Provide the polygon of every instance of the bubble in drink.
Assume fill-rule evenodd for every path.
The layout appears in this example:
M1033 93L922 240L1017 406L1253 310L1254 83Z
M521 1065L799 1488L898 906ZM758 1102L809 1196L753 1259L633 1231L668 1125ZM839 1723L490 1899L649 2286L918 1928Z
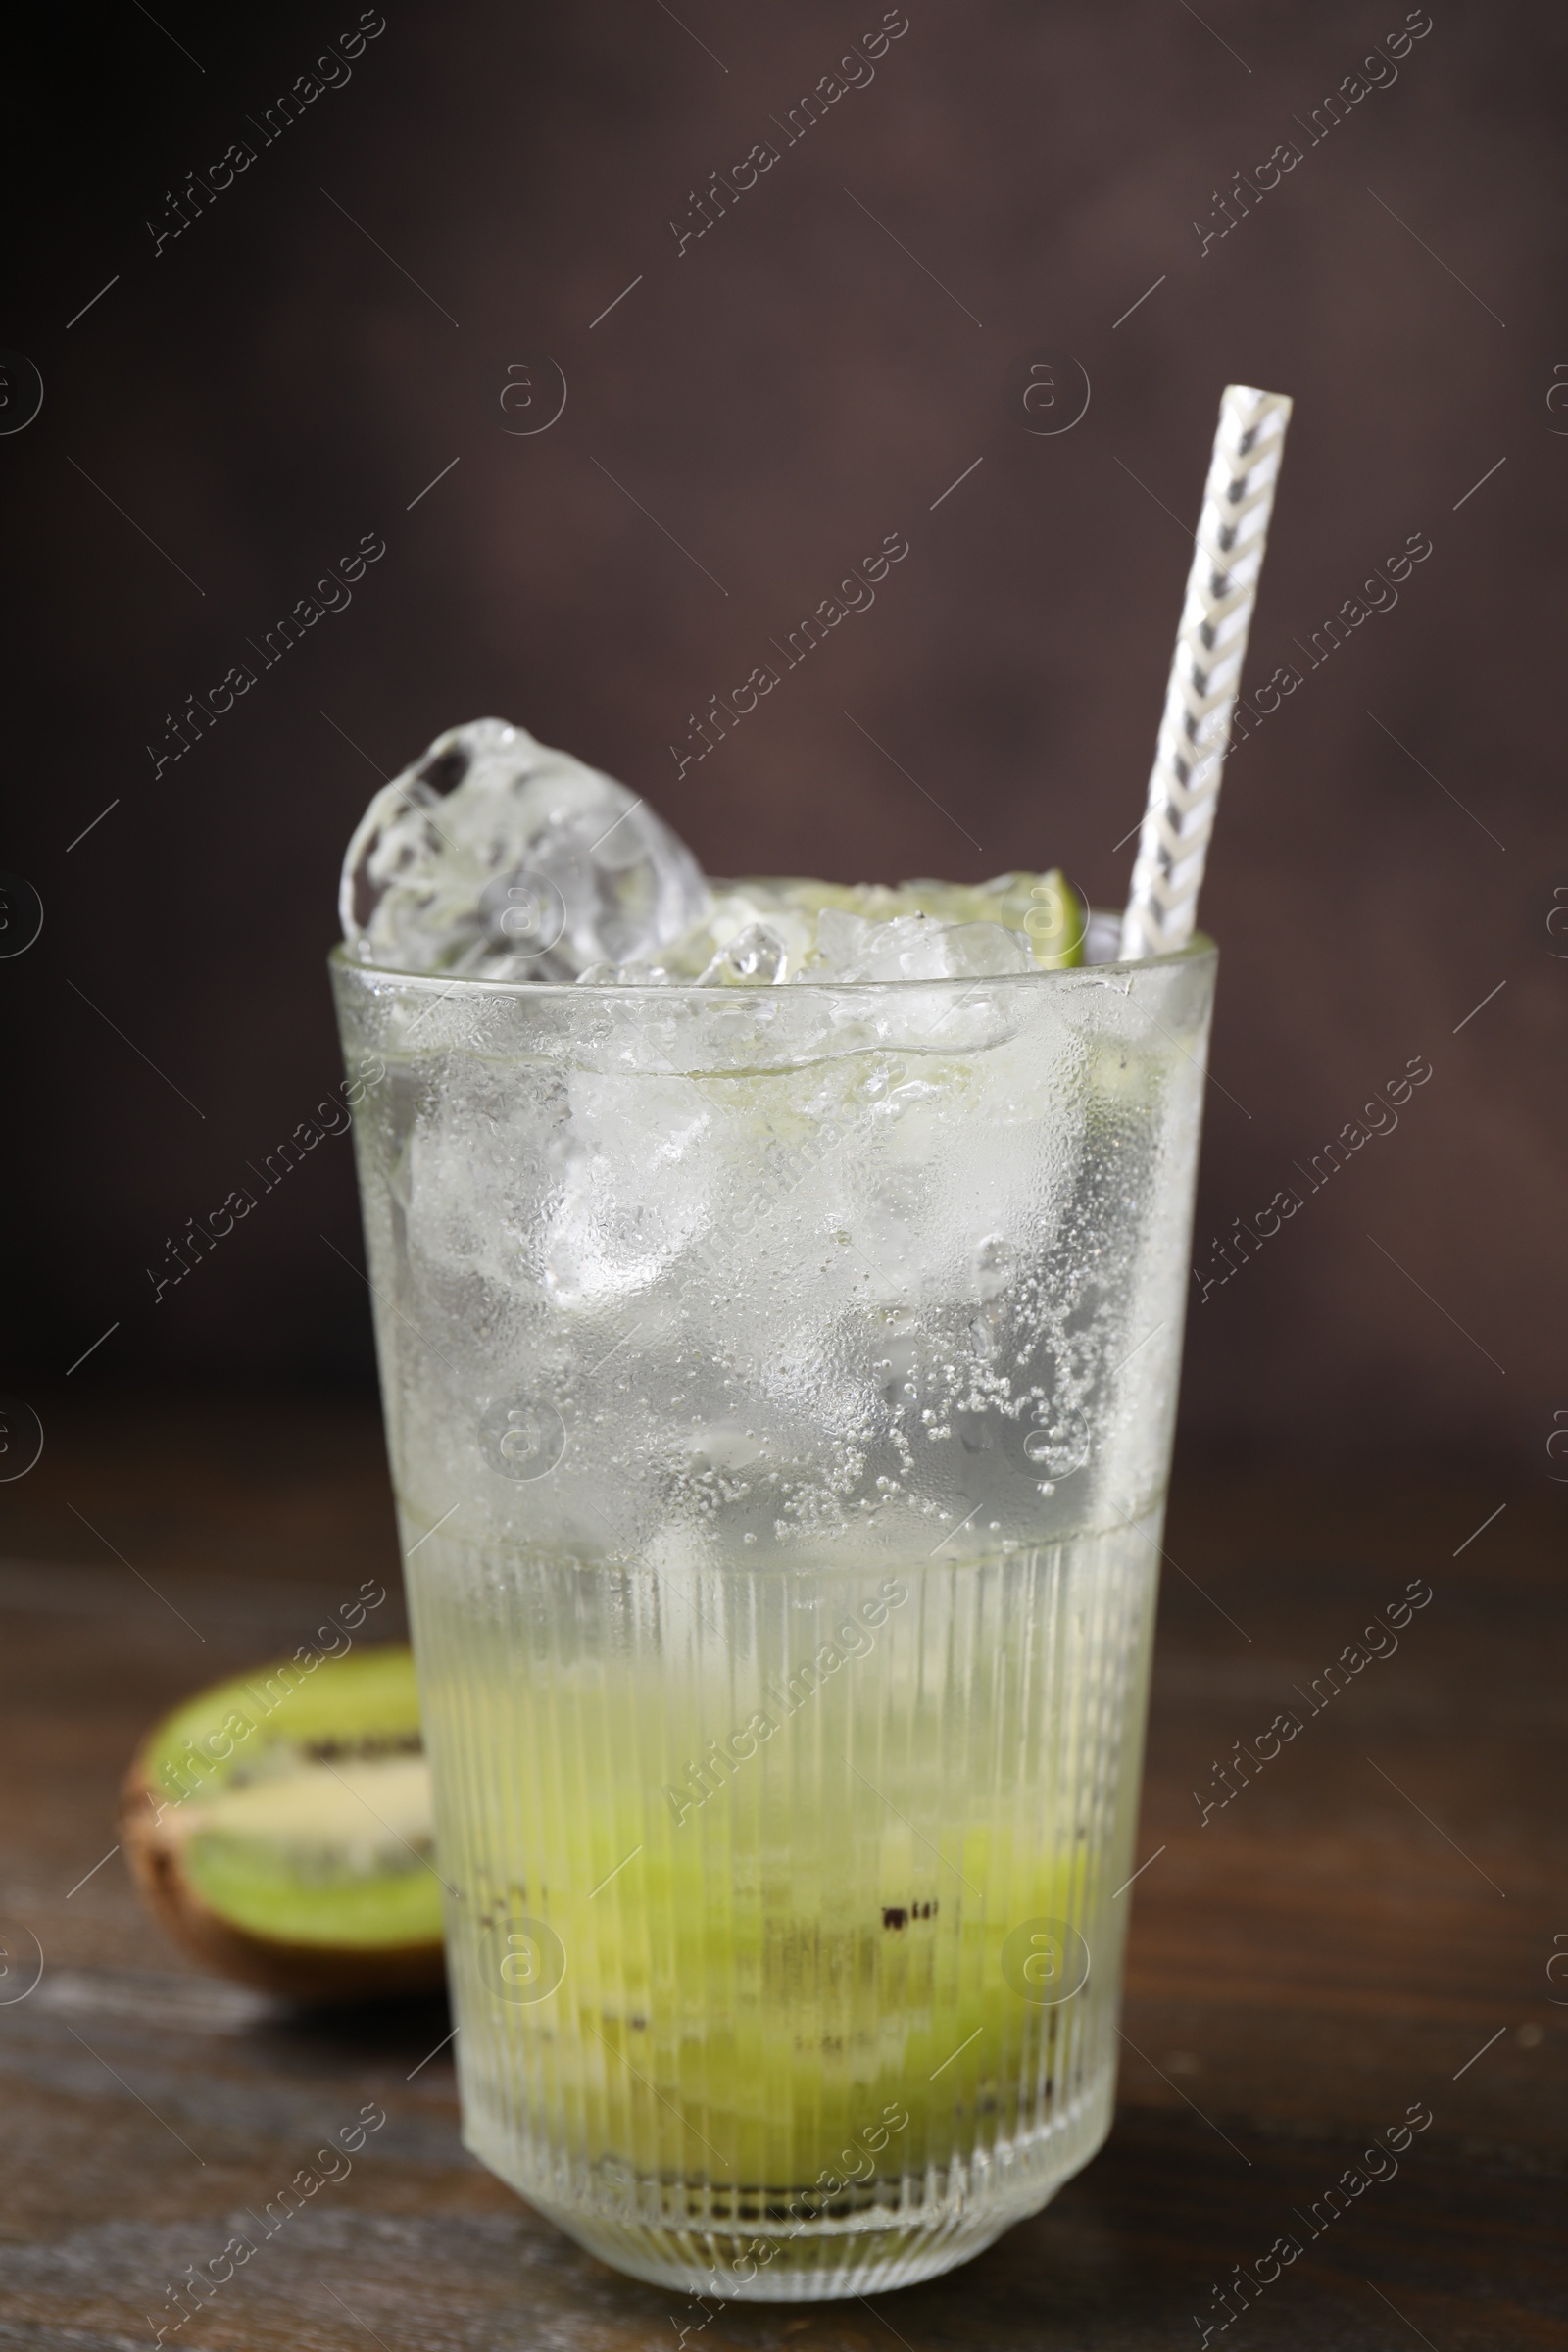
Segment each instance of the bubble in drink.
M337 991L350 1056L386 1069L355 1117L384 1385L436 1798L466 2144L596 2253L656 2281L785 2300L909 2282L977 2250L1087 2162L1109 2126L1138 1775L1212 961L1208 950L1109 973L1118 926L1095 927L1059 872L853 886L804 878L712 880L632 795L492 720L455 731L372 806L349 855Z

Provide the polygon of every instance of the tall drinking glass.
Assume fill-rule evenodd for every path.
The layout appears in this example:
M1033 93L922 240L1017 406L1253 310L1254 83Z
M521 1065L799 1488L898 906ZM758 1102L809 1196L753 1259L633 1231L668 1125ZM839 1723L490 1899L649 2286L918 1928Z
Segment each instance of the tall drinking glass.
M1203 939L1167 957L993 978L746 988L520 985L402 973L332 958L345 1054L366 1087L356 1132L384 1399L435 1799L466 2144L583 2245L630 2274L708 2295L802 2300L889 2288L952 2267L1046 2202L1109 2130L1158 1548L1171 1445L1214 952ZM1096 917L1089 943L1113 956L1114 925Z

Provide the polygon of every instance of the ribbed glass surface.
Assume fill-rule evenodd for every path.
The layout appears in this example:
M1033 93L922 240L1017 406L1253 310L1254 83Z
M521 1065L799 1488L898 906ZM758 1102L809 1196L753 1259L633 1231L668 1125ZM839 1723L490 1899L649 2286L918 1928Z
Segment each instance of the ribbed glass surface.
M431 1534L412 1563L424 1723L438 1788L440 1864L453 1891L451 1933L466 2141L489 2165L599 2253L643 2277L731 2295L799 2298L908 2282L976 2250L1078 2169L1109 2128L1117 2002L1158 1529L1145 1526L958 1566L930 1556L894 1575L793 1567L662 1575L483 1550Z
M1168 1470L1214 954L1203 942L1170 958L965 982L720 989L511 986L333 964L349 1068L388 1436L402 1517L448 1914L466 2136L493 2169L609 2261L703 2295L801 2298L863 2291L942 2271L1040 2205L1091 2156L1108 2129L1159 1518Z

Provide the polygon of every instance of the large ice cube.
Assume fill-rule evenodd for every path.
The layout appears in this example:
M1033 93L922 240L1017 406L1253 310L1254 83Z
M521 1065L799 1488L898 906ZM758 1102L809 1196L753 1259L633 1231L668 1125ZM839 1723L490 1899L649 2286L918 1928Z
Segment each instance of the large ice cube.
M1077 962L1082 953L1082 905L1059 873L1009 872L978 886L930 881L850 886L794 878L709 885L688 851L649 808L612 779L499 719L480 719L450 731L373 799L348 847L340 892L341 922L352 951L364 961L406 970L513 981L573 981L639 986L689 983L758 989L788 982L852 983L996 979Z
M712 901L696 860L659 816L619 783L505 722L487 717L451 730L373 798L351 841L343 868L339 908L345 937L362 960L398 968L511 980L573 980L592 965L655 962L659 949L704 920Z

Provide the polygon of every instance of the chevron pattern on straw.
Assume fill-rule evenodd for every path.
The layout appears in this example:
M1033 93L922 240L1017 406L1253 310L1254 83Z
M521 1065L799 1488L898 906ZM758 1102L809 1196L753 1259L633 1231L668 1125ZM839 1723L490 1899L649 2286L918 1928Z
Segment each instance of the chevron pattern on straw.
M1122 935L1121 955L1129 959L1169 952L1184 945L1192 933L1211 831L1292 401L1287 397L1233 384L1224 391L1152 774Z

